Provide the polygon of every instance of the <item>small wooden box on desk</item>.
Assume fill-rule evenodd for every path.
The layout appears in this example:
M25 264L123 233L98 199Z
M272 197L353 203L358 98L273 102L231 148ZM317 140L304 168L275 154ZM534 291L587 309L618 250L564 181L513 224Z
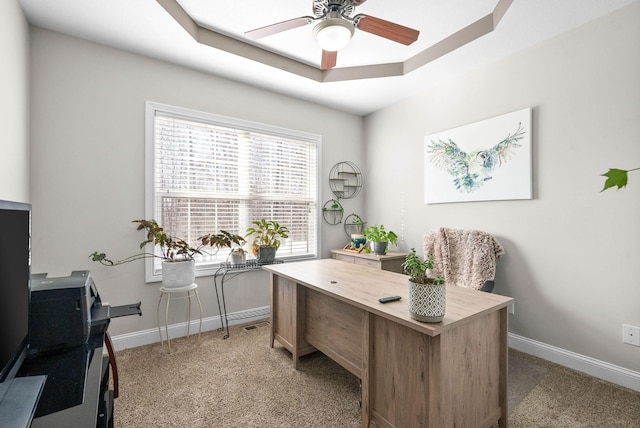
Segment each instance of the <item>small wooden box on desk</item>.
M371 253L362 253L351 252L340 249L338 250L331 250L332 254L332 258L338 260L350 263L372 267L377 269L400 273L404 273L402 265L404 263L407 253L390 251L385 255L378 255Z

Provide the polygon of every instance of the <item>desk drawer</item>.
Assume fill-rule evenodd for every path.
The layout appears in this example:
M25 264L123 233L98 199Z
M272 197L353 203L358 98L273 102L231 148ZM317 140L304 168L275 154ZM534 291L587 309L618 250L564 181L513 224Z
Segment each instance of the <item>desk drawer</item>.
M379 260L374 260L362 258L355 258L354 263L358 265L368 266L373 268L380 269L381 269L381 264Z
M350 263L354 263L355 257L341 254L335 254L334 252L333 257L333 258L337 260L346 262Z

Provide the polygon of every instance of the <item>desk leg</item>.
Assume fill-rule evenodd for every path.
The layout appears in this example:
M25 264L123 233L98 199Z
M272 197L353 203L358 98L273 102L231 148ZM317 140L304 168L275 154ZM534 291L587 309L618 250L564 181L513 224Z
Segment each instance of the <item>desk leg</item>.
M276 320L275 316L276 300L274 294L275 294L274 285L275 274L271 273L270 276L270 347L274 349L275 333L275 325Z
M371 420L370 397L370 390L371 386L370 382L371 374L371 370L370 357L373 351L371 334L374 321L374 315L364 311L363 318L363 337L362 348L363 352L362 357L361 396L361 406L362 428L368 428Z
M294 337L292 354L293 364L293 368L297 371L299 356L300 358L300 346L302 342L304 333L304 320L306 316L305 307L306 307L305 296L305 288L297 283L293 283L294 297L294 310L293 339Z
M271 313L270 317L271 323L270 345L273 346L275 339L292 354L292 362L295 370L300 357L316 351L305 339L306 327L306 287L296 283L287 278L272 275L271 284Z
M500 428L507 428L508 406L507 384L508 368L508 312L507 307L501 309L499 314L500 318L500 354L499 369L500 373L499 386L499 397L501 412L501 416L498 422Z

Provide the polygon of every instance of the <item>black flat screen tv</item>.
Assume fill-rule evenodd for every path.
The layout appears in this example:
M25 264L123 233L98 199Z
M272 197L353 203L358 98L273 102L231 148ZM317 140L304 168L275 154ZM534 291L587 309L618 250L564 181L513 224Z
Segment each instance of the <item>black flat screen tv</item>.
M28 339L30 300L31 240L31 205L27 204L0 200L0 383L14 376L25 354Z

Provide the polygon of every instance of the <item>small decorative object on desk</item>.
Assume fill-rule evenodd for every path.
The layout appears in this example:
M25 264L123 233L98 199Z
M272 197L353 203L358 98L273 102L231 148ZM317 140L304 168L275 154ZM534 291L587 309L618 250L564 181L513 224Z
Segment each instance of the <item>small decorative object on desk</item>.
M441 322L444 318L446 306L446 288L444 279L440 277L430 278L426 275L433 269L433 254L429 254L423 262L416 254L415 248L412 248L410 253L406 257L403 267L406 274L409 275L408 290L408 306L411 317L421 322L431 322L429 323Z
M355 246L353 242L348 242L343 248L343 250L348 252L355 253L360 253L365 247L362 243L362 245Z

